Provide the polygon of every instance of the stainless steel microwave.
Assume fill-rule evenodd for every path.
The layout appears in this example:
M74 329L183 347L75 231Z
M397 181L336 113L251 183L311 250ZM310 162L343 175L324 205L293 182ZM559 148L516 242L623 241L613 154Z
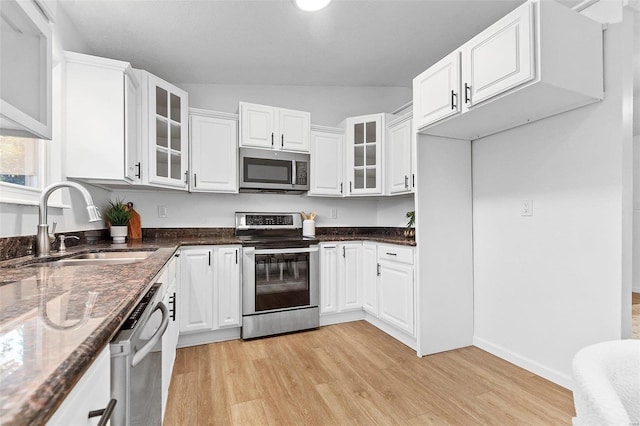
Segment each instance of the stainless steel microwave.
M250 148L240 148L240 183L239 187L241 192L290 192L301 193L309 190L309 154Z

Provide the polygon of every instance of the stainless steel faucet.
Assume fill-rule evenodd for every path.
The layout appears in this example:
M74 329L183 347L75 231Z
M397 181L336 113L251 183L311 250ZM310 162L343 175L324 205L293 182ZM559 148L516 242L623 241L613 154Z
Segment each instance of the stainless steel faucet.
M45 188L41 194L39 204L39 222L37 230L35 257L44 257L49 255L51 247L48 229L47 218L47 205L50 194L57 189L64 187L75 188L83 195L89 216L89 222L95 222L101 220L101 216L99 210L95 205L89 192L82 186L74 182L65 181L52 184Z

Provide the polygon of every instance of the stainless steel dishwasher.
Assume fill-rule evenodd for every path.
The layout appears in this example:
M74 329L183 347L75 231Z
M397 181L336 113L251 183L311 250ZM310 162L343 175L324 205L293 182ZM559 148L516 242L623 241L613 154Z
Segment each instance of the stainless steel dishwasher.
M111 394L118 402L111 418L111 425L116 426L141 425L162 425L162 338L170 319L168 308L162 301L164 285L156 283L148 292L134 310L110 344L111 360Z

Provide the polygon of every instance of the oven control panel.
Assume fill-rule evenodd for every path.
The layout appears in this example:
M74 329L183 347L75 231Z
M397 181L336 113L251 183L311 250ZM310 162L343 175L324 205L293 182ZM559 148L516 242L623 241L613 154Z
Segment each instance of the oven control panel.
M236 235L239 235L238 231L245 232L249 232L252 230L296 230L302 228L302 222L300 212L236 212L235 216L236 228Z
M290 215L246 215L246 226L256 226L289 225L293 225L293 217Z

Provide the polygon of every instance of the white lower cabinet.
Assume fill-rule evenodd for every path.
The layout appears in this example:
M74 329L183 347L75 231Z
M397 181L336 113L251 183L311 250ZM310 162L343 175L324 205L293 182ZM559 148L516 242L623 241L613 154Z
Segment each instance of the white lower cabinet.
M329 242L320 244L321 279L320 314L325 317L325 324L348 321L364 318L387 333L411 347L415 347L415 296L414 273L414 248L405 246L364 241L366 242L333 243ZM360 310L364 316L356 317L339 315L346 312L354 313Z
M200 246L182 247L181 252L181 276L178 294L178 310L180 337L179 346L188 346L194 344L202 344L207 342L206 338L183 339L183 335L212 332L227 328L240 328L241 322L240 245L231 246Z
M378 318L412 335L414 334L414 299L413 266L401 264L397 262L381 261L379 264L379 291Z
M361 250L362 246L361 242L350 243L329 243L320 245L321 278L320 314L338 313L362 309L362 281L360 276L361 270Z
M178 339L179 329L176 306L177 300L177 292L180 270L179 252L177 252L166 267L166 274L163 274L163 279L166 279L166 290L163 298L163 302L169 310L170 316L170 320L162 340L162 419L164 417L173 368L176 356L176 350Z
M363 242L362 249L362 270L363 292L363 309L367 312L375 316L378 316L378 297L376 268L377 264L377 246L375 243Z
M100 420L101 416L89 417L89 412L105 409L109 403L110 399L110 364L111 360L110 356L109 345L107 345L100 353L93 363L81 378L47 423L48 426L68 425L81 426L88 425L96 425Z
M387 244L377 244L378 305L378 319L383 321L412 336L415 335L415 312L414 265L414 249L410 247Z

